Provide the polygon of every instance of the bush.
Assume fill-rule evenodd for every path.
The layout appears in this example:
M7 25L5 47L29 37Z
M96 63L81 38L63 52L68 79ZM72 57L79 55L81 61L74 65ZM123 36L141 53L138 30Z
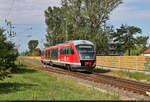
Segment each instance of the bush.
M15 70L16 66L14 63L18 55L18 52L16 48L15 50L15 45L11 42L6 40L8 39L7 38L5 34L4 33L5 30L1 28L0 29L0 80L4 79L9 73L11 71Z

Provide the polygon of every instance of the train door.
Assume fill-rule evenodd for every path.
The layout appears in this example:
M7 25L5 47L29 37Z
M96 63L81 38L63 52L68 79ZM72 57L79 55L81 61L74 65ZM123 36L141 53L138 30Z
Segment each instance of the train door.
M60 61L60 46L58 49L58 61Z

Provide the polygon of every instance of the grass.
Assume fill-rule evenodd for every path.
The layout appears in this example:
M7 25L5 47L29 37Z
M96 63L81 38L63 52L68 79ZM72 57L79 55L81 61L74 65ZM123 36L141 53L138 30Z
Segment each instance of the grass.
M118 76L124 78L129 78L137 80L143 80L150 81L150 75L146 74L142 72L135 72L121 71L116 71L105 69L95 69L96 72L109 74L110 75Z
M111 95L107 93L103 93L93 88L90 88L86 86L78 84L77 82L70 80L64 79L60 77L55 75L49 74L46 72L45 72L34 70L34 68L25 66L21 66L18 69L17 73L14 74L13 73L11 78L6 78L5 80L1 81L0 82L0 100L118 100L120 99L118 95ZM27 62L23 62L26 63L27 65Z
M143 80L150 81L150 75L146 74L142 72L132 72L118 71L114 71L112 72L118 75L130 78L137 80Z

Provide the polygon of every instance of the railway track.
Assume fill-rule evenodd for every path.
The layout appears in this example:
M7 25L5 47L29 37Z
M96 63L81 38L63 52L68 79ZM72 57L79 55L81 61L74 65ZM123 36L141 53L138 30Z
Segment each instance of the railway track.
M99 75L95 74L91 76L95 76L95 78L99 79L97 80L102 80L104 84L108 84L114 87L115 87L129 91L142 95L147 96L149 96L148 92L149 93L150 92L149 88L150 90L150 85L146 84L145 86L145 84L140 82L134 81L129 80L116 77L106 75L100 74Z
M95 71L93 74L82 73L80 72L71 72L62 68L53 67L49 66L45 67L47 68L43 67L38 68L41 70L55 73L60 74L72 76L78 78L82 78L80 79L91 81L97 83L108 85L110 85L110 86L125 90L126 91L130 91L130 92L145 96L150 96L150 84L143 83L136 81L125 79L121 78L108 75L96 73Z
M124 90L139 94L145 96L149 96L150 88L150 84L147 84L139 82L126 79L124 79L117 77L101 74L97 74L97 73L90 74L78 72L71 72L67 70L58 68L56 67L51 67L43 68L43 67L39 69L42 70L55 73L66 75L68 75L79 78L90 81L97 83L99 83L107 85L111 85L113 87L119 88Z

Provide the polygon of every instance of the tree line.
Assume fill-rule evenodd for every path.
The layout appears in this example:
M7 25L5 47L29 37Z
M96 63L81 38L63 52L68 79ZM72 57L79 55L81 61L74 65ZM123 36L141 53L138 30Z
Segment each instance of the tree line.
M140 34L142 34L142 30L138 27L133 26L121 25L121 27L115 30L113 26L107 26L106 23L109 19L110 15L111 12L115 9L121 4L123 3L122 0L61 0L61 7L48 7L47 11L46 9L45 11L45 22L47 26L47 30L45 47L47 47L55 45L61 43L63 43L68 40L87 40L91 41L95 44L96 48L96 52L99 54L108 55L109 51L108 44L110 40L113 40L114 42L118 41L117 45L117 49L115 49L119 52L124 50L125 54L131 55L136 54L134 55L139 55L139 53L143 52L146 48L147 41L149 37L147 36L139 36L135 37L135 35ZM140 48L142 49L139 52L133 51L138 49ZM68 34L68 39L66 37L66 30ZM133 52L135 53L130 53Z

